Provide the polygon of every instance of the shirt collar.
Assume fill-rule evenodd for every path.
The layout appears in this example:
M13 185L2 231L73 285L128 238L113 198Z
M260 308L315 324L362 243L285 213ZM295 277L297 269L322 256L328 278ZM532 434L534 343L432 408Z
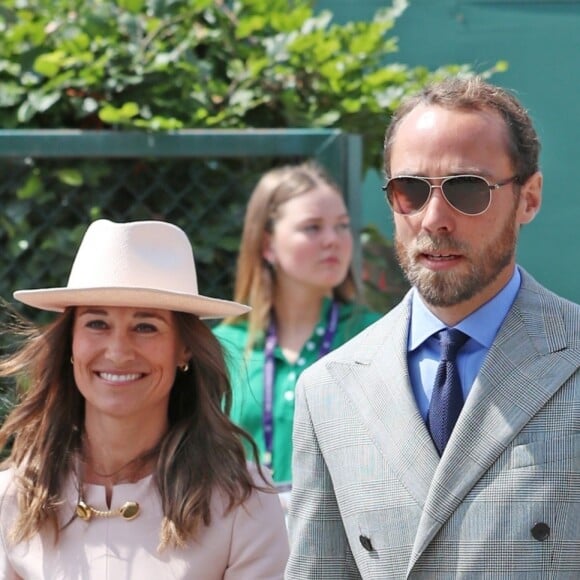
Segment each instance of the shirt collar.
M512 276L507 284L491 299L455 326L485 347L490 348L493 341L518 292L521 281L520 270L516 267ZM433 314L424 303L417 290L413 287L411 309L412 313L408 341L408 350L413 351L434 334L444 329L446 325Z

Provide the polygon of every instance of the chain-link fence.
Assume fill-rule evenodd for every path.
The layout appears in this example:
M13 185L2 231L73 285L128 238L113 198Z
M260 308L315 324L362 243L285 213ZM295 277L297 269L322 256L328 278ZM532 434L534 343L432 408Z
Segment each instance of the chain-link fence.
M200 292L228 299L232 297L235 264L247 198L262 173L276 165L313 158L323 163L345 192L355 231L360 227L360 201L361 157L360 138L333 130L245 131L190 131L173 135L138 133L35 131L0 132L0 166L3 176L0 185L0 296L10 301L14 289L66 285L69 270L81 237L91 221L102 217L118 221L160 219L175 223L187 233L194 248Z

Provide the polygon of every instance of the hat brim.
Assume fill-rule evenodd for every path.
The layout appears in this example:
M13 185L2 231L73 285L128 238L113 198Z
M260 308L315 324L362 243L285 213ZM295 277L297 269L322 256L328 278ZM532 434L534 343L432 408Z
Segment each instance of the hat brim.
M250 307L236 302L203 296L143 288L117 287L108 287L104 288L58 288L31 290L20 290L13 293L14 298L23 303L42 310L60 312L64 311L68 307L85 306L139 307L161 309L190 313L205 319L221 318L240 315L250 311Z

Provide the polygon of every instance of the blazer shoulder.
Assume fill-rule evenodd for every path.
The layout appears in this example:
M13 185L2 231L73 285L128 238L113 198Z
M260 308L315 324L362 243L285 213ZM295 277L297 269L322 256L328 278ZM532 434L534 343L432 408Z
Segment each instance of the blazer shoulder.
M522 273L522 284L515 301L503 325L504 333L524 332L533 345L539 355L560 353L575 366L580 365L580 306L560 296L544 287L523 270Z
M548 351L553 352L560 350L569 349L580 351L580 305L558 295L540 284L523 270L522 275L522 286L514 304L514 310L518 312L528 330L529 335L536 339L536 344L540 341L548 345Z

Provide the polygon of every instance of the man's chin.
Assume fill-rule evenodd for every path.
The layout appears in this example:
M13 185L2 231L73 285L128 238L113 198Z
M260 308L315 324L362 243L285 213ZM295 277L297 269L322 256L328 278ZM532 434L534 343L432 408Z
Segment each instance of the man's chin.
M478 285L467 280L463 276L458 276L456 272L435 272L425 269L421 269L424 270L416 275L410 276L412 285L416 287L418 291L426 303L435 307L450 307L458 305L474 297L480 289Z
M426 304L431 306L440 308L445 307L454 307L470 299L474 295L470 296L449 294L442 293L438 294L431 292L429 293L421 291L418 287L419 292Z

